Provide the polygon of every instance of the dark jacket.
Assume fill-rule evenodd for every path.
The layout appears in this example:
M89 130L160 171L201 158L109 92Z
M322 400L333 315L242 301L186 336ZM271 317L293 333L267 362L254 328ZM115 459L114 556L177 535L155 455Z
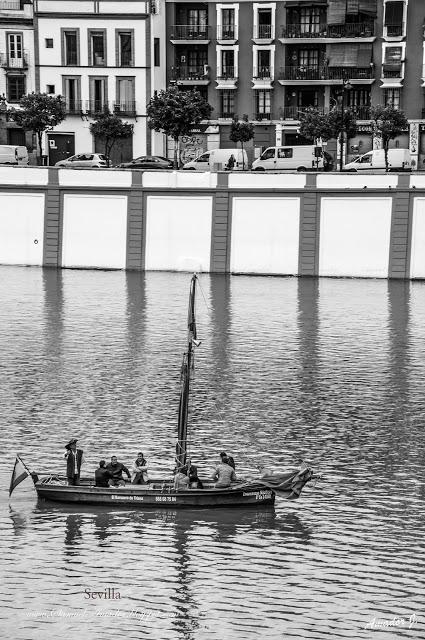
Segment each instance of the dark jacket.
M122 473L124 472L126 473L128 477L130 477L130 473L126 466L121 463L118 462L116 465L112 465L112 463L110 463L106 466L106 470L110 472L114 480L124 479L122 477Z
M95 482L96 486L103 487L107 487L108 485L108 481L112 478L112 474L104 467L101 467L95 470Z
M81 465L83 454L83 450L77 448L76 452L69 450L67 454L67 478L74 478L75 472L75 455L77 459L77 475L81 474L80 473Z

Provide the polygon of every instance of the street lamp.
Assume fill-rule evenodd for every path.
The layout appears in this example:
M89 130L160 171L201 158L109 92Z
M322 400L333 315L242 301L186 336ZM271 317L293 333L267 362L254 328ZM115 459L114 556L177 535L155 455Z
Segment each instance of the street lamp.
M340 136L341 134L340 149L340 170L342 173L343 167L343 156L344 134L344 118L345 94L352 89L352 85L350 83L349 79L345 78L343 80L341 89L339 93L341 100L341 129Z

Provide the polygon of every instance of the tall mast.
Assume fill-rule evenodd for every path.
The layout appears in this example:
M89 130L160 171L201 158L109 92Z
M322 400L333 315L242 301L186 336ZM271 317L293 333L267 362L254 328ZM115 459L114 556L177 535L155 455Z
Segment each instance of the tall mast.
M181 387L178 418L178 429L176 451L176 464L178 468L184 466L186 462L187 450L187 439L188 411L190 391L190 380L194 365L194 341L196 343L197 335L196 330L195 307L196 286L197 276L195 273L191 279L189 299L188 316L188 338L187 351L184 353L181 374Z

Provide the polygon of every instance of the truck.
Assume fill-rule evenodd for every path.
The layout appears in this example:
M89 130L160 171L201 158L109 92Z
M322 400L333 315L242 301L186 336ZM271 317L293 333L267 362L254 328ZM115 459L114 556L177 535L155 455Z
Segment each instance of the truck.
M374 169L385 170L385 158L384 149L376 149L357 157L351 162L346 164L344 168L345 171L354 172ZM411 155L409 149L403 148L388 149L388 161L389 171L411 171L412 165Z

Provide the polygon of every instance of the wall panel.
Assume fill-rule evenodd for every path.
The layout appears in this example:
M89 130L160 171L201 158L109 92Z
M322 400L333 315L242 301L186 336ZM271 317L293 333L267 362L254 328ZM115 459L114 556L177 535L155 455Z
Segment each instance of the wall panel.
M32 265L41 266L43 262L44 209L45 197L43 193L13 193L1 192L0 197L0 264L21 265Z
M209 271L210 267L212 208L212 197L194 196L148 196L147 201L146 249L145 270Z
M126 264L127 212L127 197L123 195L104 195L64 194L64 201L62 247L62 266L68 267L125 269Z
M413 217L412 232L411 249L410 272L410 278L425 278L425 198L415 198L413 205Z
M272 198L234 197L232 203L232 223L230 268L231 272L248 273L279 274L297 274L298 268L300 198Z
M319 275L326 276L371 277L388 277L389 250L391 221L392 198L388 197L367 198L363 197L338 197L330 198L324 196L321 200L320 234Z

